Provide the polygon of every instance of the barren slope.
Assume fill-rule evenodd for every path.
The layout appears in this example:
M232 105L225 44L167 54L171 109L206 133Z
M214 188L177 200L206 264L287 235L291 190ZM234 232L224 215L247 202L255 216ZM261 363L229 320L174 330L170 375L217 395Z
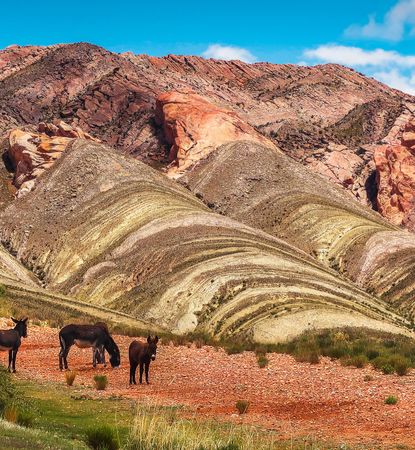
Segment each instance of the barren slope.
M318 260L344 274L364 288L381 296L413 317L415 309L415 234L401 230L389 224L377 214L360 204L342 190L310 172L284 155L254 143L238 142L223 146L194 168L182 180L195 194L216 211L256 227L285 240L302 249Z
M202 328L218 336L237 334L253 336L257 339L273 341L290 338L307 328L352 325L400 331L393 324L401 321L381 303L291 245L226 217L213 213L190 193L174 182L134 159L122 156L101 144L78 140L73 143L52 168L37 179L34 191L14 202L1 216L2 242L53 291L74 295L79 299L128 313L179 332Z

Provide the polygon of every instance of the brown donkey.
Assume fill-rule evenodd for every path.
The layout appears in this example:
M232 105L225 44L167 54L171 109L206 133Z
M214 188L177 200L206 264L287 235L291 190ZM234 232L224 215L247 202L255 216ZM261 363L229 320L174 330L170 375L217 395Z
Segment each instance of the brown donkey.
M129 349L130 373L130 384L136 384L136 370L139 365L140 369L140 385L142 382L143 372L145 368L146 383L149 384L149 370L150 362L155 360L157 350L158 336L155 336L155 338L151 338L149 335L146 343L140 342L135 340L130 344Z

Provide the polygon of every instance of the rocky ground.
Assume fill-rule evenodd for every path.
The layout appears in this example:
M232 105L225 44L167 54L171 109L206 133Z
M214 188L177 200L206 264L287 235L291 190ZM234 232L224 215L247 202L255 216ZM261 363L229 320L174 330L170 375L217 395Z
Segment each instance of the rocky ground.
M80 350L73 347L69 357L70 368L77 370L78 374L75 383L84 387L86 395L122 396L142 401L150 399L161 404L185 405L197 417L214 417L222 420L256 424L280 432L282 439L299 436L367 445L371 448L415 448L415 413L413 407L415 399L415 373L402 377L383 375L368 368L362 369L343 367L337 362L325 359L317 365L296 362L290 355L270 354L267 368L259 369L254 353L227 355L223 350L205 346L201 348L181 346L177 347L167 343L160 344L156 361L152 364L150 374L152 384L130 387L128 383L128 368L127 349L133 337L115 336L122 353L122 367L118 370L98 368L94 370L91 365L91 353L89 349ZM63 375L58 368L58 329L31 326L28 338L24 341L17 359L18 377L35 381L50 381L65 385ZM99 393L92 388L92 376L97 373L105 373L109 379L109 386L106 392ZM235 404L238 399L248 400L251 407L245 416L236 415ZM395 395L399 398L398 405L384 405L384 399L390 395ZM1 353L0 358L1 363L6 363L6 353ZM367 375L373 378L369 381L364 381Z

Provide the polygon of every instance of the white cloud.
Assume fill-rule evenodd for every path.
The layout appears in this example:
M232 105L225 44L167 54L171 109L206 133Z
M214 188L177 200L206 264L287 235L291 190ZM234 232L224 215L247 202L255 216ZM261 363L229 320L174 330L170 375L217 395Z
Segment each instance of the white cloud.
M415 33L415 0L400 0L388 11L381 22L377 22L375 16L370 16L367 24L362 26L358 25L353 25L346 29L345 34L352 37L358 37L382 39L394 41L398 41L403 38L406 30L409 26L411 33Z
M389 51L381 49L367 50L358 47L335 45L337 44L326 44L313 49L306 50L303 55L309 63L333 63L345 65L363 70L367 75L372 76L390 86L413 95L415 95L415 55L404 55L394 51Z
M319 45L316 49L309 49L304 52L304 56L311 59L316 59L322 62L327 62L353 66L374 66L397 65L404 67L415 67L415 55L403 55L395 51L387 51L382 49L368 50L357 47L336 45L336 44Z
M388 71L382 71L373 73L373 77L386 84L402 91L410 94L415 95L415 72L411 74L407 75L402 74L396 69L392 69Z
M206 58L220 59L223 60L238 60L249 63L252 63L256 61L256 57L248 50L240 47L232 46L226 46L218 44L211 44L201 55Z

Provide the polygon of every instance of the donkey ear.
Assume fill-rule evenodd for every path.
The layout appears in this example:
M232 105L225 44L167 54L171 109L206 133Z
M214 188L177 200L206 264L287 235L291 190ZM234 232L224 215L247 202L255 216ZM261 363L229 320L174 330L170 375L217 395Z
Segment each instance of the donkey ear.
M22 322L26 323L28 321L28 317L24 318L26 319L22 319Z
M152 342L151 341L151 337L152 336L148 335L147 340L148 343Z
M155 344L157 344L159 340L159 338L156 334L154 341Z
M11 320L16 324L20 321L16 319L12 317L11 316Z

